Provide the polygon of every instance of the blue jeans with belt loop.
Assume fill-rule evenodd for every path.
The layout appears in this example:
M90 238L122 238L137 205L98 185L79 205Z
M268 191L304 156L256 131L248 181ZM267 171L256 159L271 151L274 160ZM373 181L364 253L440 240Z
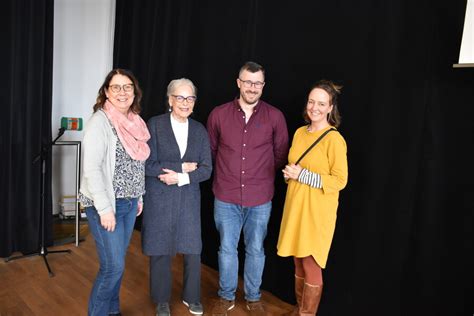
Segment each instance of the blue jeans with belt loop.
M272 204L272 201L253 207L247 207L236 204L228 203L215 199L214 206L214 216L216 227L220 235L220 245L218 254L219 276L219 288L218 295L222 298L228 300L235 300L235 292L237 288L238 280L238 247L241 231L243 231L245 247L244 280L244 285L245 299L250 302L259 301L261 296L260 289L265 262L265 255L263 245L267 232L267 226L270 217Z
M98 315L102 316L111 313L120 313L120 308L119 297L120 287L125 267L125 258L135 223L137 212L137 198L118 198L116 201L116 224L114 232L109 232L101 226L99 215L94 207L86 207L86 212L90 230L95 240L96 248L99 259L100 266L89 298L88 315L93 316Z

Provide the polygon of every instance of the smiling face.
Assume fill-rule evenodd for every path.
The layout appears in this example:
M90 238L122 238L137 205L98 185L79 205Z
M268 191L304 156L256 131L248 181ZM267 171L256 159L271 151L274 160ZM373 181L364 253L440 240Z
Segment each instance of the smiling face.
M169 104L171 108L173 117L177 120L181 122L186 122L187 118L192 114L195 103L195 95L191 86L184 84L178 86L174 89L169 97Z
M124 114L127 114L134 100L135 95L134 92L133 81L129 77L119 74L115 74L112 78L105 92L107 98L114 107L118 110Z
M328 124L328 114L332 111L333 107L331 103L331 98L329 94L324 90L319 88L315 88L309 94L307 103L306 108L306 113L312 125L318 125L322 127Z
M254 73L247 70L243 70L239 75L239 77L237 80L237 84L240 90L240 102L246 105L255 105L259 100L262 94L263 90L263 85L257 87L256 83L264 83L264 75L262 71L258 71ZM247 83L250 82L250 84Z

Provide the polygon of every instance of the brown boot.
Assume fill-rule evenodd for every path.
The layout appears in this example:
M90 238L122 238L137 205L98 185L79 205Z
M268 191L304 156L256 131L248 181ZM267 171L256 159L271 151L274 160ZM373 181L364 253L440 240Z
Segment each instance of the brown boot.
M303 292L305 282L303 277L298 277L300 276L295 275L295 295L297 303L297 306L301 306L301 303Z
M305 282L304 286L302 299L299 311L299 316L312 316L316 315L319 305L321 297L323 285L312 285Z
M284 314L284 316L298 316L299 308L300 305L301 307L301 301L303 293L304 283L304 278L299 276L295 275L295 295L297 303L297 304L291 312Z

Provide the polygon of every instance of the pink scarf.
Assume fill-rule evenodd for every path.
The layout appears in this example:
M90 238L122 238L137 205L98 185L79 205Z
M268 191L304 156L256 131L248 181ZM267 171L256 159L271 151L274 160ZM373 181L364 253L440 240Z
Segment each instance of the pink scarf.
M140 116L131 111L125 116L112 105L109 100L106 100L103 109L109 119L114 127L121 142L127 153L135 160L145 161L150 156L150 149L147 143L147 141L151 138L148 130L146 124Z

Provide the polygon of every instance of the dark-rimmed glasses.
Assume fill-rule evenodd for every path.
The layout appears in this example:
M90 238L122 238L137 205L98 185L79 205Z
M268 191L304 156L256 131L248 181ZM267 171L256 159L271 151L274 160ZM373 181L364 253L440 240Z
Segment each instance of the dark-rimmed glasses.
M253 86L257 89L262 89L265 84L265 82L262 82L258 81L254 82L249 80L243 80L239 78L238 79L244 84L242 85L246 88L251 88Z
M134 84L126 84L122 85L114 84L113 85L109 85L109 88L112 92L117 93L119 93L123 88L123 91L129 93L127 92L132 92L134 89Z
M179 103L183 103L185 99L187 102L188 103L194 103L196 101L197 97L195 96L190 96L186 97L179 95L172 95L176 100Z

